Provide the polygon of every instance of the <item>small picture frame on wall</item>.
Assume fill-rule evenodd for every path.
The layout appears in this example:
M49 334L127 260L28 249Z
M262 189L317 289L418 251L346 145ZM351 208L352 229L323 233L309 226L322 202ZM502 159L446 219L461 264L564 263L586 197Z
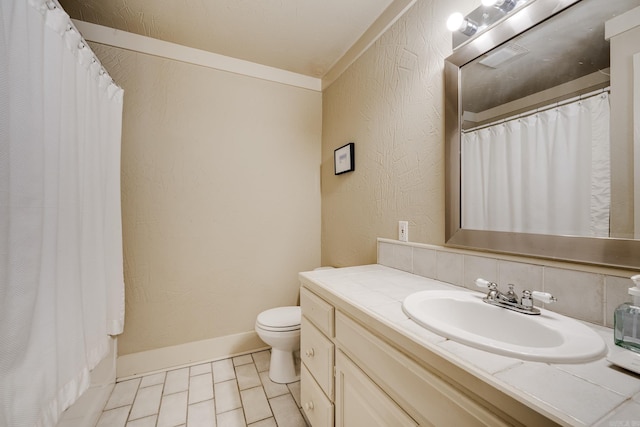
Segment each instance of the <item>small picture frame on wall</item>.
M354 143L352 142L334 150L334 159L335 175L338 175L355 170Z

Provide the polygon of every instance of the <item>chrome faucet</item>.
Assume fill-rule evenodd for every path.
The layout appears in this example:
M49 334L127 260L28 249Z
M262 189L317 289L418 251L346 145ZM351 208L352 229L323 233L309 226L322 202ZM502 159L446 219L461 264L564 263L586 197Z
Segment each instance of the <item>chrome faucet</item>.
M514 285L509 283L509 289L505 294L498 290L498 285L494 283L478 277L475 282L478 287L488 289L488 293L483 300L484 302L521 313L532 315L538 315L541 313L539 309L533 306L533 299L546 303L552 303L558 300L549 293L545 292L523 290L521 299L519 300L514 290Z

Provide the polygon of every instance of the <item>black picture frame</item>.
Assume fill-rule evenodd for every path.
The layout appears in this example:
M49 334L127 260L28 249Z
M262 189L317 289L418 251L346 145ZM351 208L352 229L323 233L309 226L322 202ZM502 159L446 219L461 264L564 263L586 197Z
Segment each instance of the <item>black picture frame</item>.
M355 169L354 143L351 142L343 146L334 150L334 174L338 175L349 172L354 171Z

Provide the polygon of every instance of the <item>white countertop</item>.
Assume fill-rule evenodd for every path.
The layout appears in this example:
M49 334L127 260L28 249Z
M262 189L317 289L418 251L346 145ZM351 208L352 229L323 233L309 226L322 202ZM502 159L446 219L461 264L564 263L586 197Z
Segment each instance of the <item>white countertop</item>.
M604 358L593 362L580 364L555 364L526 361L494 354L458 343L435 334L417 324L407 317L402 309L402 301L409 295L417 291L447 289L466 290L437 280L422 277L380 265L363 266L305 272L299 274L303 285L313 291L323 291L388 326L399 334L430 350L547 416L568 425L583 426L630 427L640 427L640 376L612 365ZM612 329L585 323L602 336L609 348L609 353L627 351L614 345Z

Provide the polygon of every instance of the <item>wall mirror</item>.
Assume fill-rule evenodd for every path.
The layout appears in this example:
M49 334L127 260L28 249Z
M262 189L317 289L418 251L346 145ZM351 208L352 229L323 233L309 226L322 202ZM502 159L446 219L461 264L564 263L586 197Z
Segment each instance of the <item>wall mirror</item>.
M640 0L530 0L509 15L460 45L445 62L446 204L446 244L450 246L635 269L640 268L640 224L634 224L634 209L640 212L640 200L633 200L634 171L626 171L626 176L612 176L624 169L619 162L627 162L634 143L610 138L610 101L616 94L610 83L610 43L605 38L605 22L640 6ZM620 144L632 144L622 151Z

